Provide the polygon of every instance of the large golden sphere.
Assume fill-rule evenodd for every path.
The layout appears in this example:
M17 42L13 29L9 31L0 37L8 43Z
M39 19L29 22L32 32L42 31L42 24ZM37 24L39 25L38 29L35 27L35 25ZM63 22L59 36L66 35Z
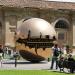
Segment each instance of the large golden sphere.
M18 36L18 38L22 38L23 37L23 39L26 39L26 42L29 34L30 34L30 38L35 38L33 39L34 40L32 43L29 39L28 42L31 42L31 45L33 43L34 44L32 48L29 47L28 44L27 45L26 44L18 44L18 46L17 47L18 49L17 50L19 50L19 51L22 57L25 59L29 60L29 61L33 61L33 62L36 61L37 62L37 61L41 61L47 59L50 55L51 52L50 52L50 48L47 48L46 46L45 51L44 48L41 47L40 48L39 47L36 49L36 46L38 46L39 45L40 46L41 44L40 45L39 44L37 45L37 44L35 45L34 43L35 43L35 42L38 43L38 42L36 42L36 39L38 38L38 41L39 39L41 40L39 41L39 43L41 42L43 42L42 45L47 46L45 44L43 44L44 43L44 41L46 42L45 39L47 40L46 37L48 35L48 39L52 39L53 38L53 36L56 36L56 33L54 27L51 24L46 21L44 19L40 19L40 18L31 18L31 19L25 20L22 22L22 24L17 28L17 36ZM42 36L42 38L40 39L40 36ZM42 41L43 39L44 41ZM48 40L47 42L49 42ZM46 38L44 39L44 38ZM25 41L25 40L24 41Z

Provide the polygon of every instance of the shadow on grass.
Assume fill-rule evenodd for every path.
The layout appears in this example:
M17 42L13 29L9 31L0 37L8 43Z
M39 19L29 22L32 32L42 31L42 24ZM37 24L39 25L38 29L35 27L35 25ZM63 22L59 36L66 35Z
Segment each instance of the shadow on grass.
M55 70L47 69L41 69L43 70L47 70L51 72L57 73L66 74L73 74L75 73L71 73L64 71L64 72L59 70Z
M53 72L60 73L70 74L72 74L68 72L64 72L56 71L51 71Z

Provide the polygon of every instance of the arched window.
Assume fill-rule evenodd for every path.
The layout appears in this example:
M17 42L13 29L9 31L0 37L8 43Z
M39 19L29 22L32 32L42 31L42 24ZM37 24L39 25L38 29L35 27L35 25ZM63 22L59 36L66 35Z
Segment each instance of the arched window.
M61 40L62 41L66 39L67 37L67 31L69 27L69 25L67 21L63 20L60 20L56 22L55 26L57 34L58 40Z
M56 23L55 28L59 28L66 29L68 28L68 23L67 22L63 20L60 20Z
M2 34L2 25L0 21L0 44L2 44L2 37L3 39Z

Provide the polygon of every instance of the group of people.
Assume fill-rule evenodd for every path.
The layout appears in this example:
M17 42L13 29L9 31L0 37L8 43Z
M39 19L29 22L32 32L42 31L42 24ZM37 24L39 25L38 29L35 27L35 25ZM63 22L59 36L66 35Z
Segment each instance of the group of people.
M51 65L50 69L53 69L54 65L54 62L56 62L56 64L55 68L58 69L58 60L59 60L63 61L59 63L62 64L64 59L67 59L69 61L73 61L75 59L72 58L71 51L69 47L70 46L63 47L59 47L58 44L55 44L52 48L52 58ZM60 68L60 70L61 70L61 69Z

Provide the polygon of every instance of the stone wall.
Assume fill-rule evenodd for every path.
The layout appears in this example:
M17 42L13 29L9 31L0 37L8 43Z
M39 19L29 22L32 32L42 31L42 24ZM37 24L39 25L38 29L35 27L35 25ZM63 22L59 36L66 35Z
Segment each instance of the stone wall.
M3 44L4 46L5 40L5 23L4 12L1 8L0 10L0 44Z
M73 26L72 21L72 17L69 13L71 12L68 11L54 10L49 9L51 10L47 9L43 9L29 8L20 9L16 8L10 9L12 8L8 8L4 10L5 12L5 45L8 44L12 45L14 47L15 46L14 42L15 44L14 37L15 37L14 34L15 29L20 25L21 25L22 21L25 19L34 17L41 18L46 20L52 25L55 27L56 21L60 19L63 19L68 21L69 23L69 28L67 32L68 33L67 38L68 42L67 43L71 45L75 42L72 42L75 40L73 39L74 37L74 33L73 33L72 29ZM72 32L73 34L73 37L72 36Z

